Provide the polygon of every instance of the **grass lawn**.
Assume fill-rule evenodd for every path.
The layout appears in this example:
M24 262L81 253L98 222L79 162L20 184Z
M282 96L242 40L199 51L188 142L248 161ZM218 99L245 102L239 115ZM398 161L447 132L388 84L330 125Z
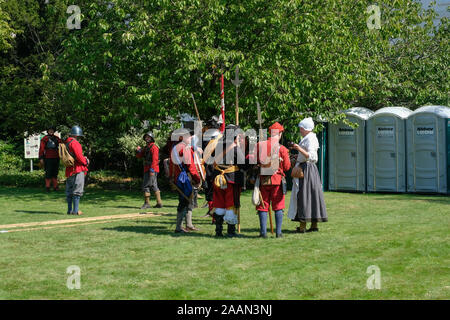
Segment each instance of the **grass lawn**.
M194 209L194 224L202 230L184 235L174 233L177 200L175 194L163 193L164 208L151 210L164 215L80 224L75 226L55 225L48 229L39 226L34 230L0 233L0 299L303 299L450 299L449 241L450 197L397 194L358 194L329 192L324 193L330 222L319 224L320 232L308 234L294 234L297 224L285 218L283 222L284 238L278 239L269 235L268 239L259 239L259 222L251 202L251 191L242 194L241 225L241 238L215 239L210 219L202 218L206 209ZM40 189L0 187L0 225L20 223L80 218L66 215L66 206L63 191L47 194ZM80 205L85 217L138 213L143 201L141 194L134 192L87 189ZM67 268L73 265L79 266L81 273L81 289L72 291L67 288ZM368 290L366 283L371 274L366 271L373 264L381 271L381 290ZM288 206L290 194L285 198Z

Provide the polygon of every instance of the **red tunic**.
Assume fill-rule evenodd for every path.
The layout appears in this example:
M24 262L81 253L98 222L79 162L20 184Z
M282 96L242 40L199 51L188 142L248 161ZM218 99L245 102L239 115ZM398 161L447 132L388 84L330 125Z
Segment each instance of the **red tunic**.
M151 155L151 160L152 158L151 164L145 163L144 164L144 173L149 171L149 170L153 169L153 172L159 173L159 149L154 142L150 142L146 147L136 152L137 159L138 158L144 158L145 160L145 153L150 151ZM147 149L148 151L145 150Z
M179 158L183 163L183 165L187 173L191 175L194 183L196 184L200 182L200 176L197 170L194 162L193 153L191 147L186 145L182 141L174 147L177 153ZM180 175L181 170L178 164L173 162L178 159L173 159L171 154L170 160L169 173L172 178L173 176L173 182L176 183L179 173Z
M39 159L59 158L58 149L47 149L46 146L50 136L48 135L47 135L42 138L40 142L39 155ZM62 141L58 136L54 135L53 136L57 139L58 143L62 143Z
M86 175L88 170L87 165L87 161L83 153L81 144L74 138L73 137L69 137L65 142L67 145L70 141L71 142L69 146L68 150L74 157L75 162L74 166L70 167L66 167L66 177L69 177L80 172L85 172L85 176Z
M270 176L271 185L281 185L282 177L286 176L284 172L289 170L291 165L290 161L289 152L287 148L279 144L279 152L278 157L283 160L279 162L278 170L274 174ZM257 158L258 160L258 164L263 164L268 162L270 158L271 154L272 142L272 138L268 139L270 140L259 142L255 149L258 154ZM264 147L267 152L261 152ZM262 179L268 176L261 176Z
M278 156L282 161L280 160L278 170L274 174L270 176L270 185L260 185L260 189L264 204L261 204L255 208L259 211L267 211L271 202L271 204L274 211L280 210L285 208L285 196L281 187L282 179L285 175L284 172L289 170L291 166L288 149L281 145L280 146ZM271 156L272 139L258 143L256 150L258 153L258 163L261 164L267 163ZM260 175L260 181L267 180L267 176ZM261 148L265 148L266 152L261 152Z

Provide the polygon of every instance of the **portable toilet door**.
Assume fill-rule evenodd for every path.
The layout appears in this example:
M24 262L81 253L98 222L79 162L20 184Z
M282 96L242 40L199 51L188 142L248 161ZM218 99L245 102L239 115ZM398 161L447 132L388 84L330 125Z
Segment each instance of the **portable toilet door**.
M329 150L328 154L329 160L329 190L356 191L360 191L364 192L366 188L366 121L374 112L366 108L357 107L349 109L344 112L347 118L350 122L358 124L358 127L353 128L343 123L335 124L329 123Z
M424 106L411 113L406 122L407 128L407 192L449 193L449 177L448 173L449 165L449 132L448 125L450 117L450 108L443 106Z
M367 192L374 192L381 191L384 192L406 192L406 119L413 111L403 107L388 107L377 110L367 121Z

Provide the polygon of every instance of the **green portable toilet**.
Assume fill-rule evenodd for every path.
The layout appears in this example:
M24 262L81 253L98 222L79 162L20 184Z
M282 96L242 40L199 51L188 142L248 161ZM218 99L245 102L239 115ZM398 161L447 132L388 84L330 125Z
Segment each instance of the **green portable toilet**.
M377 110L367 121L367 192L374 192L381 191L384 192L406 192L406 120L412 111L403 107L388 107Z
M450 108L443 106L424 106L412 112L406 121L407 135L407 192L414 192L437 193L450 194L449 162L450 156L450 131L449 126L450 112Z
M346 117L350 122L358 124L358 127L353 128L343 123L333 124L329 123L329 147L328 151L329 167L329 174L328 178L329 184L329 190L340 191L355 191L362 192L366 191L366 121L374 112L366 108L358 107L345 110Z

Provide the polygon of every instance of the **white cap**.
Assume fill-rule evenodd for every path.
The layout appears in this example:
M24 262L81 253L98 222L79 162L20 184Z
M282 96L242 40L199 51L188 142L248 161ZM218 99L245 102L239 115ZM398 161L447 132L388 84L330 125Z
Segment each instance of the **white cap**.
M299 122L298 126L308 131L312 131L314 128L314 123L311 117L308 117Z

